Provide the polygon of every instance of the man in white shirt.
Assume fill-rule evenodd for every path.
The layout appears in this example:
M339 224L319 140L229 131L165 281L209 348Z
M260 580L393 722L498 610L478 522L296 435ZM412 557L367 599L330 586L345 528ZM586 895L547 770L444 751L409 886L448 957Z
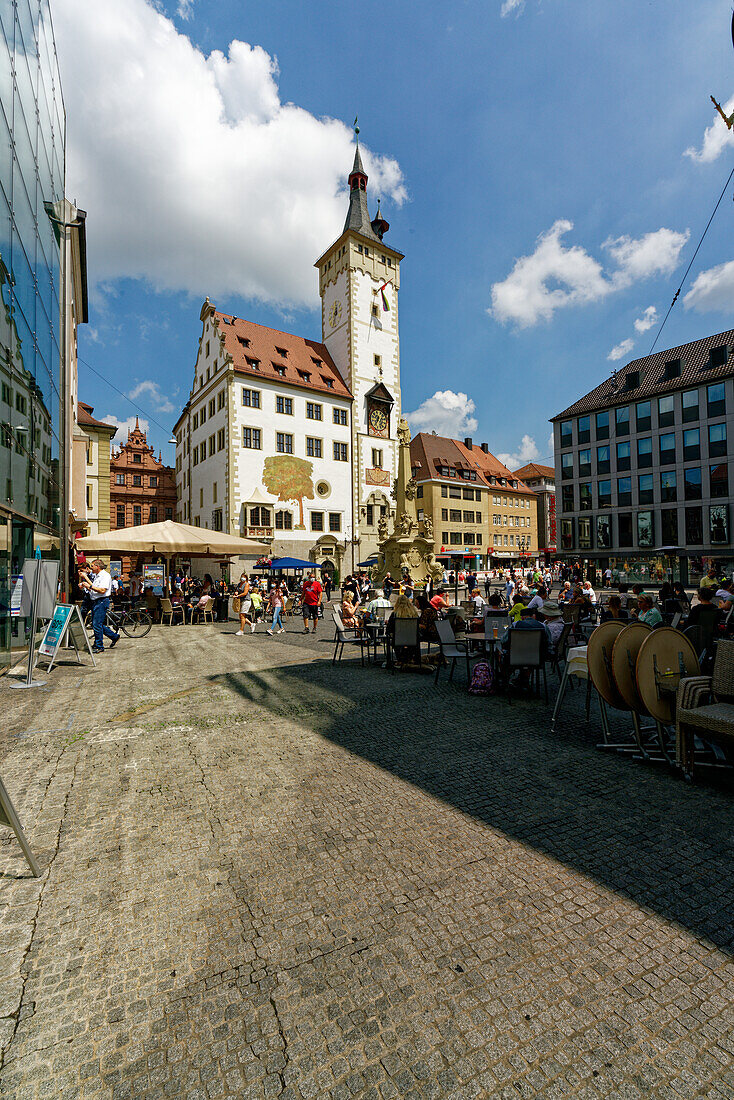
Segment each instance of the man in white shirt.
M374 616L377 608L391 608L392 606L391 601L385 597L384 592L380 590L380 593L371 601L367 605L365 610L373 616Z
M94 643L93 652L100 653L104 651L104 635L111 639L111 649L119 642L119 635L111 630L106 624L106 619L112 588L112 580L110 575L101 559L95 559L91 565L91 572L87 572L84 579L80 581L80 587L84 588L92 602L92 623L94 634Z
M593 589L590 581L587 580L583 582L583 589L584 595L586 595L594 607L597 603L597 596L594 589Z
M530 610L539 610L542 606L547 597L547 592L543 585L539 585L537 589L536 593L527 605Z

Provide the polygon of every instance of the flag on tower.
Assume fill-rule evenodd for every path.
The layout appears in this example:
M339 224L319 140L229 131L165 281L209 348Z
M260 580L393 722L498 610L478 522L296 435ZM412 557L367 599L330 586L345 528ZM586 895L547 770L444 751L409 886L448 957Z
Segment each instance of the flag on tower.
M383 311L390 311L390 308L385 291L386 286L389 285L386 281L380 289L380 295L381 293Z

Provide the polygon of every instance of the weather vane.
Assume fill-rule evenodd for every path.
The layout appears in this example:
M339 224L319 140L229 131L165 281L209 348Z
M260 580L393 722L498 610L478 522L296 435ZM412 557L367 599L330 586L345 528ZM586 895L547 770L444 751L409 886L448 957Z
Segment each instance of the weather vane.
M734 126L734 111L731 115L727 116L722 107L713 96L710 96L711 101L727 126L730 131ZM734 46L734 11L732 14L732 26L731 24L732 42Z
M357 141L360 131L358 124L358 117L356 114L353 126L354 132L357 137Z

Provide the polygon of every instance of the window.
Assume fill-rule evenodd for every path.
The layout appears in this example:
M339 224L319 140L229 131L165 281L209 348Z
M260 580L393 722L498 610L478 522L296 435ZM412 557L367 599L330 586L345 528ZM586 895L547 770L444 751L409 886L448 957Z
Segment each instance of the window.
M203 405L200 410L199 415L200 421L200 425L203 425L206 421L207 417L206 412L206 407L207 406Z
M637 539L639 548L652 548L654 545L654 514L650 511L642 511L637 513Z
M306 437L306 453L308 457L317 458L322 458L322 440L318 438Z
M203 488L200 488L200 507L203 507L204 499L204 492Z
M685 510L685 538L687 546L703 545L703 530L702 507L687 507Z
M629 433L629 419L630 421L629 407L626 406L615 410L615 431L617 436L628 435Z
M620 547L631 547L633 544L633 526L631 513L618 513L618 543Z
M259 409L261 406L261 392L256 390L246 388L242 387L242 405L245 406Z
M194 447L192 454L192 465L195 466L198 464L198 447Z
M683 391L682 398L682 416L683 422L695 421L699 419L699 399L698 390Z
M310 402L306 401L306 417L309 419L320 421L322 420L322 414L323 406L319 403Z
M638 439L637 443L638 461L638 466L644 468L652 465L652 439L649 437Z
M250 525L254 527L270 527L270 512L269 508L261 506L257 506L250 509Z
M659 427L664 427L674 425L674 399L672 395L666 395L658 399L658 423Z
M289 415L293 415L293 399L280 395L276 395L276 412L279 413Z
M628 506L632 504L631 481L631 477L623 477L617 479L617 504L621 506Z
M462 536L461 532L450 532L450 545L462 545ZM508 536L505 536L506 541Z
M573 478L573 453L565 453L561 455L561 478L566 480Z
M220 450L224 449L225 445L225 429L223 428L218 430L217 435L217 449Z
M333 389L334 384L332 379L322 375L321 379L328 389Z
M578 540L580 549L591 549L592 541L592 522L591 518L585 517L580 517L578 521Z
M726 462L721 464L709 466L710 488L710 496L713 498L724 497L728 496L728 470Z
M609 412L607 411L597 413L595 418L596 424L596 439L605 439L609 437Z
M423 491L423 486L422 484L417 486L416 492L416 496L418 499L422 499L424 494Z
M475 499L475 491L471 488L462 488L462 499L467 500L471 500ZM479 500L480 498L480 490L476 490L476 499Z
M661 501L666 502L677 501L677 477L675 471L664 471L660 473L661 491Z
M677 509L674 508L670 509L662 509L661 514L661 533L662 545L670 546L674 546L678 544L678 516Z
M448 486L448 494L451 499L461 499L461 489L453 486Z
M697 500L702 498L702 476L701 469L697 467L695 468L689 468L684 470L684 495L686 500Z
M587 477L591 476L591 449L585 449L580 451L579 452L579 477Z
M639 431L651 430L651 403L647 401L637 403L636 408L636 430Z
M343 409L333 408L333 423L339 425L346 426L348 422L347 415L347 411Z
M717 383L707 386L707 409L709 417L721 416L725 414L725 387L724 383ZM728 533L726 542L728 542Z
M566 486L562 486L562 512L572 512L574 509L574 490L573 485L568 485Z
M573 444L572 425L572 421L561 422L560 429L560 444L561 448L567 447L571 447Z
M169 520L173 519L173 507L165 507L165 520Z
M475 523L474 515L474 511L463 511L463 523Z
M121 528L125 526L125 505L117 505L117 527Z
M708 426L709 448L709 457L719 457L727 455L727 435L725 422Z
M574 545L573 528L573 519L563 519L561 522L561 545L564 550L573 549Z
M88 465L93 465L93 441L88 441L86 448L86 461Z
M729 544L729 527L728 504L718 504L709 506L709 535L711 544Z
M375 468L382 468L383 460L383 453L382 449L376 449L372 448L372 466Z
M209 443L209 456L214 455L216 450L216 438L213 433L209 438L208 445Z
M661 465L665 465L674 464L676 460L675 433L663 433L659 436L660 460Z
M216 400L213 396L209 402L209 416L210 418L215 415L216 411Z
M341 514L339 513L329 512L329 532L341 532Z
M293 454L293 435L288 433L280 433L279 431L276 435L276 452Z
M242 432L242 446L249 449L262 449L262 433L260 429L247 427L243 427Z
M321 512L311 512L310 515L311 531L323 532L324 528L324 514Z
M132 476L132 482L133 486L140 487L142 486L142 475L137 474Z
M142 525L142 507L136 504L133 508L133 525Z
M125 474L118 473L115 478L116 484L124 486L125 484Z
M639 499L638 503L643 504L653 503L653 479L652 474L644 474L638 476L638 491Z
M683 431L683 455L684 461L696 460L700 458L700 433L699 429L689 429Z
M597 474L610 473L610 448L607 444L603 446L597 447Z
M291 511L279 511L275 513L275 528L278 530L292 530L293 524L293 519Z
M611 516L597 516L597 547L600 549L606 549L611 547Z
M12 391L7 383L2 382L1 392L2 396L2 402L8 404L12 404Z
M374 525L374 505L366 505L366 523L369 527Z
M448 522L449 516L448 509L442 509L441 512L441 517L442 521L447 522Z
M681 376L681 361L679 357L678 359L672 360L665 363L664 372L664 379L670 380Z
M221 390L217 396L217 406L220 410L225 407L226 399L226 390Z
M22 414L26 414L26 398L21 393L17 392L16 395L16 410Z
M629 441L625 441L617 444L616 448L617 464L618 471L630 470L631 464L631 445Z
M333 444L333 456L335 461L339 461L348 462L348 448L347 444L335 442Z
M449 515L450 522L461 522L462 516L461 510L451 509Z
M728 349L726 345L711 348L709 354L709 366L713 368L726 365L728 356Z
M206 349L205 354L207 358L209 357L210 353L210 343L208 340L206 343Z
M275 347L276 352L281 358L286 359L288 355L288 350L277 346Z
M93 502L93 487L91 484L87 484L86 489L86 503L88 508L92 508Z
M581 483L579 486L579 511L590 511L592 508L592 500L591 483Z
M579 444L589 442L590 438L590 416L585 416L583 417L579 417L577 422L578 442Z
M607 507L611 507L612 500L611 487L611 480L600 480L598 483L598 504L600 508Z
M154 523L158 521L158 510L156 505L152 505L149 510L149 522Z
M141 464L142 462L142 456L139 454L134 454L133 457L133 462L136 464Z

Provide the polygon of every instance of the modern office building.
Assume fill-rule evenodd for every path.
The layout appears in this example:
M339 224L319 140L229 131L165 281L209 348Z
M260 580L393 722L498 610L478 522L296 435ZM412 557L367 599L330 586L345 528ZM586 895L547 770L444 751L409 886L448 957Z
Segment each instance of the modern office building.
M730 570L734 563L730 522L732 462L728 440L734 434L734 331L727 331L634 361L553 418L560 540L559 557L587 562L589 568L611 569L623 580L683 579L694 583L713 560Z
M419 521L430 516L434 534L434 551L438 560L452 568L484 568L534 562L538 553L537 500L535 494L490 452L488 444L475 445L470 437L461 441L431 433L420 433L410 441L412 475L417 484L416 503Z
M79 249L80 233L62 227L65 173L65 115L48 0L8 0L0 6L0 71L3 75L0 103L0 279L0 539L0 669L9 666L11 646L25 644L23 623L11 617L9 592L27 557L33 554L34 540L45 548L53 547L60 534L64 457L61 452L61 313L64 296L61 277L62 243ZM62 212L54 223L47 212Z
M536 494L538 505L538 524L539 554L543 557L545 564L549 564L555 559L557 548L557 529L555 483L555 470L551 467L535 463L529 463L514 472L515 476L522 481Z

